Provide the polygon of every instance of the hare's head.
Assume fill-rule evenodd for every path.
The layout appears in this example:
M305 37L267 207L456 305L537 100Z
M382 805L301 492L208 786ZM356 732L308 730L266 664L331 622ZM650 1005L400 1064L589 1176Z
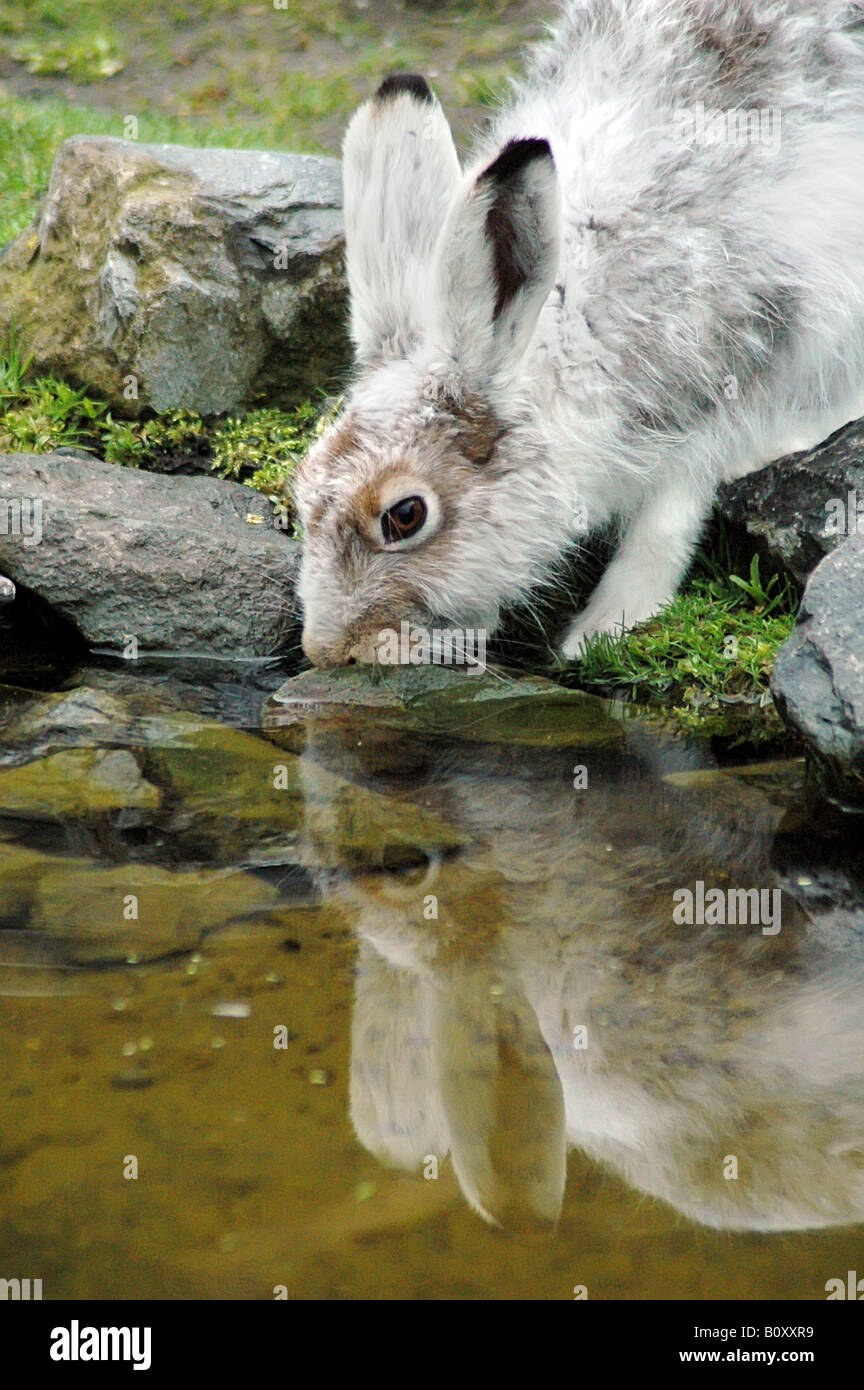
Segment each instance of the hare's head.
M389 77L349 125L344 147L346 246L357 379L342 416L317 443L298 470L294 493L305 536L300 595L304 610L304 650L319 665L375 660L379 633L409 623L495 629L501 604L525 592L550 560L544 535L531 535L531 514L541 503L537 479L525 473L523 452L530 446L524 365L544 302L553 285L559 258L560 214L557 180L549 144L539 139L511 141L485 169L463 178L448 122L423 78Z

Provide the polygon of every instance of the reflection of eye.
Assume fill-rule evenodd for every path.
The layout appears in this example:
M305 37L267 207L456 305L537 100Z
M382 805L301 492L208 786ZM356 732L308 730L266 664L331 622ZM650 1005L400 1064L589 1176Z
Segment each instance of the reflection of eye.
M388 544L413 536L425 523L427 516L427 506L420 496L412 496L397 502L381 515L381 526L384 539Z

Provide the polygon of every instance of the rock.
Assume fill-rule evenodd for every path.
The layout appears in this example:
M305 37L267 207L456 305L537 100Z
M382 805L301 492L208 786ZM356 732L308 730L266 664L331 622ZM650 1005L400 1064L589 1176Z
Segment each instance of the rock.
M4 816L25 817L30 820L85 816L120 810L156 811L160 800L158 790L144 779L136 761L129 751L110 749L74 749L59 752L33 762L0 770L0 805Z
M173 870L138 864L103 867L84 862L56 861L44 864L30 912L30 929L50 936L65 960L81 965L124 960L142 962L193 948L207 931L240 917L270 910L278 897L274 887L244 872Z
M29 524L0 529L0 568L19 584L39 595L90 644L129 653L132 638L140 650L168 650L234 656L267 656L296 640L294 585L300 546L269 524L250 524L246 517L271 519L270 503L250 488L213 478L168 477L107 464L53 455L0 455L0 517L17 509Z
M196 946L206 933L241 918L273 909L278 891L258 877L240 871L161 868L145 864L102 865L84 859L48 854L0 841L0 918L20 924L6 935L4 944L7 952L23 920L27 928L21 933L22 963L45 957L45 947L49 947L48 957L81 964L151 960Z
M47 198L37 220L11 244L0 261L0 332L14 324L21 349L34 357L35 370L84 384L126 411L185 407L207 415L261 402L283 404L333 386L351 361L346 326L340 165L336 159L301 155L140 144L107 137L76 136L63 142L54 162Z
M96 854L128 855L128 845L102 814L97 823L98 841L85 833L95 814L118 810L122 813L121 831L133 821L145 831L136 841L139 854L150 854L147 844L171 846L171 854L216 865L252 865L268 872L275 864L298 870L414 866L419 848L444 855L461 847L465 839L445 819L399 798L386 797L319 768L255 735L171 706L146 683L137 684L132 663L123 694L83 688L14 701L3 740L3 756L16 762L0 770L0 807L22 820L62 819L67 828L73 827L76 850L91 843ZM285 881L283 896L294 898L294 882ZM148 782L142 780L137 759L146 767ZM304 873L295 876L304 894Z
M864 610L864 537L856 534L819 564L807 584L796 629L777 655L772 678L772 692L782 718L802 735L817 769L822 792L843 807L864 808L864 645L861 634L861 615Z
M845 426L813 450L788 455L739 480L719 488L718 507L722 518L733 530L744 531L749 541L778 568L803 584L814 567L856 529L857 502L860 498L861 527L864 531L864 419Z
M313 720L349 726L358 715L380 717L385 730L415 730L424 734L485 742L553 747L619 745L625 741L621 724L609 715L603 700L584 692L567 689L541 676L513 677L497 671L470 673L456 667L427 664L388 667L384 671L358 666L329 670L308 670L290 678L274 693L264 712L264 727L271 733L290 729L293 725Z
M437 815L399 799L380 796L240 730L215 725L197 726L190 720L188 734L179 729L174 742L152 752L150 761L178 804L169 832L175 842L184 834L191 834L200 852L205 848L211 861L227 857L262 866L273 863L294 864L305 868L388 867L413 866L419 846L433 854L449 854L462 846L465 838Z

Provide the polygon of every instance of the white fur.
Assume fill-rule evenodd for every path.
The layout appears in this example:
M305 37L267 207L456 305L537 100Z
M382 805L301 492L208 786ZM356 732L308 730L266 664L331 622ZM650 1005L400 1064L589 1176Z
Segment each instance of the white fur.
M461 174L441 108L404 96L362 108L350 126L344 149L348 264L359 375L345 411L365 446L342 461L339 484L349 488L374 476L376 458L400 450L433 487L449 463L424 442L444 403L478 395L502 423L502 436L488 464L478 466L451 521L448 551L414 548L414 570L393 569L401 583L410 578L428 611L451 620L496 619L502 605L524 599L580 537L572 519L618 531L620 545L596 592L564 638L563 652L574 657L591 634L630 627L668 603L686 570L718 485L792 449L814 444L864 409L864 19L860 6L835 0L582 0L569 6ZM343 573L339 507L317 540L308 539L300 589L309 630L331 634L315 648L324 653L387 599L387 558ZM492 192L482 173L510 140L548 140L555 161L535 160L511 201L514 247L530 271L526 284L495 321L495 273L485 226ZM780 142L689 143L680 118L701 104L709 111L779 111ZM300 509L315 472L314 459L297 484Z

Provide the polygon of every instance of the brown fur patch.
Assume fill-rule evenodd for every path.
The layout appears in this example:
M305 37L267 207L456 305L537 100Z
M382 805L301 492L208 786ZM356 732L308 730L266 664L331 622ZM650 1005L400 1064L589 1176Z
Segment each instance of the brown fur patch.
M389 589L386 603L373 607L354 622L347 630L345 640L349 647L365 641L374 640L383 628L396 628L403 619L416 622L427 616L416 590L411 584L394 579Z
M770 30L758 21L748 5L719 6L712 0L704 1L695 6L693 33L699 45L717 57L720 76L724 82L732 83L750 77L763 58L763 51L770 38Z
M348 510L348 519L356 525L362 527L363 523L375 517L380 510L380 498L382 490L390 479L404 475L413 476L416 468L407 459L386 466L377 471L373 478L360 487L351 499Z
M458 399L446 397L440 401L441 408L449 419L455 422L456 429L455 434L457 446L473 465L485 464L505 431L503 426L485 400L477 395L470 394Z

